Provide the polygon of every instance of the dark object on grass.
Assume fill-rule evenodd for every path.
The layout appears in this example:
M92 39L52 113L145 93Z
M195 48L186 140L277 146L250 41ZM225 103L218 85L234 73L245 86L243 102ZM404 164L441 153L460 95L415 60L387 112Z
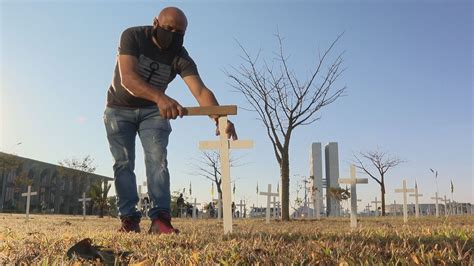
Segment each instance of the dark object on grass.
M125 260L133 252L126 252L128 251L118 253L114 253L113 249L106 248L102 246L93 246L91 238L86 238L73 245L67 252L67 256L70 260L75 256L78 258L86 260L92 260L94 261L98 259L101 263L108 264L114 264L117 257L121 261Z

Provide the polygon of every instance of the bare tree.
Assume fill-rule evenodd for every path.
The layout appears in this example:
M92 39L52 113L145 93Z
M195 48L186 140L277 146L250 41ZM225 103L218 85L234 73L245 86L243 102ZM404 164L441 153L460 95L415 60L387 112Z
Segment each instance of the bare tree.
M75 188L75 190L78 195L74 196L82 195L82 192L86 192L90 195L89 191L85 191L91 189L86 187L88 177L96 171L97 167L94 163L94 158L93 160L89 154L83 158L79 159L75 158L69 159L64 159L58 163L61 167L57 168L61 176L68 176L72 178L77 178L79 181L79 187ZM77 200L74 204L76 210L81 208L81 204ZM93 205L93 202L89 203Z
M200 158L197 160L197 164L194 164L194 168L196 168L199 176L203 177L212 181L216 185L218 194L220 196L222 192L221 185L222 179L221 181L220 162L220 154L215 151L203 151Z
M216 185L219 199L223 200L222 199L222 190L221 186L222 180L221 181L220 162L220 156L219 152L215 151L202 151L200 159L196 159L197 163L194 163L193 166L197 171L198 175L205 178L210 180ZM244 165L236 162L243 157L234 158L230 157L230 167L236 167ZM234 182L238 179L234 178ZM234 190L235 188L235 182L234 184Z
M17 169L21 164L21 160L17 157L11 154L0 152L0 167L1 171L0 188L0 212L2 212L4 208L4 206L3 206L6 193L6 191L8 184L7 179L7 175L12 171Z
M283 40L280 35L276 34L279 46L275 59L270 66L265 60L261 64L259 60L260 52L252 58L245 48L239 44L243 54L242 58L244 62L237 67L232 67L233 73L226 72L232 82L232 86L239 92L243 94L245 98L251 106L250 110L257 112L259 119L265 126L267 135L272 143L275 157L279 165L282 184L282 220L289 220L289 192L290 180L289 157L290 139L295 129L300 126L309 125L320 119L318 112L321 108L334 102L342 95L346 88L345 86L334 89L335 83L343 72L343 53L338 54L334 59L329 59L334 47L343 34L340 34L322 54L320 53L309 76L305 81L301 81L291 69L288 64L289 58L283 51Z
M391 156L385 152L378 149L374 151L364 152L359 152L360 156L354 155L355 161L354 163L357 168L363 171L368 175L380 185L381 192L382 208L382 216L385 216L385 195L386 191L385 186L385 176L388 170L398 165L404 161L395 156ZM370 168L376 168L372 170Z
M108 208L109 207L108 202L108 192L110 191L111 185L112 184L108 184L107 180L101 180L103 179L99 180L96 180L91 186L89 193L88 193L91 198L91 209L93 208L93 204L97 204L99 209L99 218L103 218L104 213L104 209Z

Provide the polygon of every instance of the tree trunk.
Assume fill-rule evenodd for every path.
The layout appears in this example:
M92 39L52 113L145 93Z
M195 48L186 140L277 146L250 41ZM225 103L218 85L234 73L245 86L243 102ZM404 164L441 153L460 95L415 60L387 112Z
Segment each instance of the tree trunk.
M382 216L385 216L386 215L385 206L385 185L383 181L383 177L382 179L381 186L381 196L382 212Z
M289 215L289 153L288 148L285 148L282 157L280 168L281 172L282 192L281 196L282 208L282 220L285 221L289 221L290 216Z

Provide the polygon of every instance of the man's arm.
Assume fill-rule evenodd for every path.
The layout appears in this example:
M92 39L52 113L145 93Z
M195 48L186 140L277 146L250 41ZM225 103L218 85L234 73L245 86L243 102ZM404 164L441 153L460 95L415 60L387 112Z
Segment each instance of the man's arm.
M177 101L168 96L162 91L154 88L142 79L139 75L137 70L138 62L137 58L135 56L127 55L118 55L118 62L122 86L128 90L133 96L138 97L152 101L156 103L160 111L161 116L166 119L175 119L179 115L181 118L183 114L183 108Z
M186 85L187 85L191 92L198 102L200 106L218 106L219 104L212 91L205 86L199 75L191 75L183 77L183 79ZM233 140L237 140L237 135L234 126L232 122L228 120L228 125L227 123L226 131L228 138L232 138ZM215 120L217 126L218 116L216 115L210 117ZM216 135L220 134L217 127L216 131Z

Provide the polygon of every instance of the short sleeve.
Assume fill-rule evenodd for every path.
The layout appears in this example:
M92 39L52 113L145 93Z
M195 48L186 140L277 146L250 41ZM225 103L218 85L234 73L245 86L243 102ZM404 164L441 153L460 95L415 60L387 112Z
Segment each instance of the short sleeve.
M121 55L130 55L134 56L138 58L139 54L139 49L137 37L133 28L129 28L122 32L118 49L118 54Z
M177 60L176 65L176 72L183 78L187 76L194 75L199 75L197 68L197 66L193 60L189 55L187 51L183 48Z

